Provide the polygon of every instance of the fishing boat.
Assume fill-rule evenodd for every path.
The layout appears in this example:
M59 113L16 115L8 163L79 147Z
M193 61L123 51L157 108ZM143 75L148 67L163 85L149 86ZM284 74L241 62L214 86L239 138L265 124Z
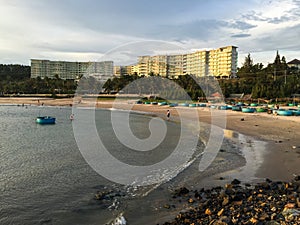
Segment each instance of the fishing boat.
M217 108L221 110L225 110L229 109L226 105L222 105Z
M294 116L300 116L300 110L293 110L292 113Z
M41 124L55 124L56 118L48 116L38 116L36 119L36 123Z
M189 104L187 103L180 103L179 106L189 107Z
M287 110L291 111L293 116L300 116L300 110L295 108L291 108Z
M158 102L158 105L161 106L167 105L167 102Z
M243 113L254 113L256 111L255 108L253 108L243 107L242 110Z
M174 107L178 106L178 103L171 103L170 102L169 107Z
M264 108L258 107L260 108L256 108L256 112L266 112L267 111L266 108Z
M242 110L241 106L235 105L236 106L232 106L232 111L242 111Z
M291 110L288 110L280 109L278 110L274 110L273 114L275 115L286 116L292 116L293 114Z

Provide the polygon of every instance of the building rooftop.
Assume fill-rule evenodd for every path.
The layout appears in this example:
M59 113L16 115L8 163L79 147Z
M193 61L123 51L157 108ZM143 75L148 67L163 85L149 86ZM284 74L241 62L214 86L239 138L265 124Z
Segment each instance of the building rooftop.
M293 59L293 60L287 63L287 64L291 64L298 65L300 64L300 60L296 59Z

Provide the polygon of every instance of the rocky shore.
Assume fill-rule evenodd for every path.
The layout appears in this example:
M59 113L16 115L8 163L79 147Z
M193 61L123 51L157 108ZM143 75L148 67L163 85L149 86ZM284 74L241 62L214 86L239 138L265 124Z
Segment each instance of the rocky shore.
M300 224L300 176L296 176L291 182L273 181L269 179L264 182L259 183L255 185L247 184L242 184L239 180L235 179L230 183L223 186L215 187L210 189L190 190L184 187L179 189L174 192L172 197L185 206L185 210L182 210L172 221L163 223L163 225L218 225L252 224L263 225L291 225ZM170 208L167 204L164 208Z

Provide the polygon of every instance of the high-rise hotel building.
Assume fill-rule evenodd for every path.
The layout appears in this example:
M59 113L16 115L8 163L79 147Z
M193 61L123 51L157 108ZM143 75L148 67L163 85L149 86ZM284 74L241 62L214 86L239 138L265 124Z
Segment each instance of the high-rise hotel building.
M78 79L87 74L93 76L98 79L102 77L109 77L113 76L113 61L91 62L75 62L59 61L55 61L35 59L31 59L31 78L35 78L39 77L44 78L46 77L51 78L55 78L57 77L61 79Z
M137 70L139 75L150 75L148 74L158 75L166 77L174 77L182 75L193 75L201 77L205 76L224 77L235 77L237 70L237 60L238 58L237 47L233 46L228 46L206 51L207 50L193 52L191 53L175 55L167 55L145 56L140 56L138 59Z

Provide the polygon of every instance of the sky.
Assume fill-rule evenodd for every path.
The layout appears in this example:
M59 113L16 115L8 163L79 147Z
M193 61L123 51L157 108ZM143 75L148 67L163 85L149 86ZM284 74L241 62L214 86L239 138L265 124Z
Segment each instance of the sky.
M300 0L282 0L278 1L268 0L174 0L37 0L0 0L0 64L17 64L30 65L30 59L42 59L72 61L95 61L114 60L115 64L121 65L135 63L138 55L150 55L192 52L198 50L208 50L231 45L238 47L238 66L242 65L249 52L254 62L266 64L274 62L277 49L281 57L285 56L287 62L296 58L300 59Z

